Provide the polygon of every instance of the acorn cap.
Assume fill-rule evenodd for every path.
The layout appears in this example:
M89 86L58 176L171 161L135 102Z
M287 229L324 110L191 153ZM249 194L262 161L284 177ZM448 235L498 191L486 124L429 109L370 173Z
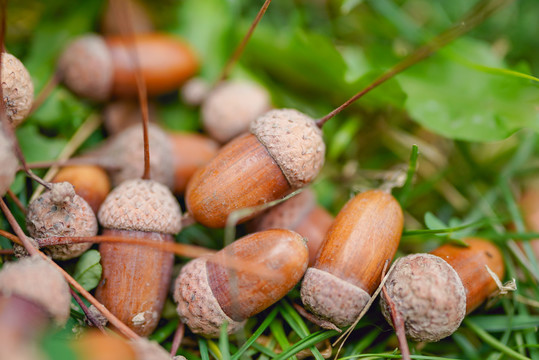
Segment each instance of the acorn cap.
M309 213L316 205L316 202L314 194L311 189L305 189L305 190L293 197L271 208L258 217L253 220L253 225L254 231L261 231L269 229L288 229L295 230L299 224Z
M386 283L386 290L396 309L403 317L407 336L416 341L425 341L434 342L449 336L458 328L466 313L466 291L456 271L444 260L437 256L429 254L412 254L398 260ZM392 325L390 311L383 295L380 302L383 314L388 322Z
M84 236L95 236L98 230L98 226L96 217L89 204L81 197L76 194L73 186L69 182L51 183L51 190L44 193L29 205L26 220L26 225L30 235L35 238L44 238L54 236L62 237L65 236L75 237ZM79 256L91 247L92 243L72 243L74 244L56 245L47 247L45 251L55 259L66 260Z
M182 322L186 323L193 332L208 337L219 337L221 327L224 322L228 323L227 330L229 334L233 333L240 329L244 326L245 321L238 322L232 319L224 313L216 299L209 285L206 267L207 258L199 258L192 260L183 267L175 283L174 299L178 304L177 310Z
M0 193L0 197L3 197L13 182L18 168L18 161L13 150L12 143L8 136L3 132L1 126L0 127Z
M136 360L171 360L170 354L163 349L157 342L149 340L141 337L135 340L131 340L129 343L135 352L135 356Z
M347 326L353 323L357 318L371 297L366 291L331 274L325 271L310 267L307 271L304 277L301 289L301 296L303 303L307 309L320 318L341 327Z
M103 101L109 98L112 88L114 73L112 60L110 52L103 37L94 34L90 34L78 38L69 44L62 54L58 62L58 71L62 80L69 89L79 96L98 101Z
M185 82L180 90L181 94L182 101L188 105L193 106L197 106L203 103L210 91L210 84L205 80L199 77L194 77Z
M2 76L1 81L3 92L4 103L8 119L11 124L16 128L26 118L30 111L33 103L34 89L33 83L30 74L21 62L13 55L4 52L2 55Z
M227 142L241 133L248 131L250 123L259 116L268 111L271 107L271 102L269 94L264 88L257 84L251 82L230 80L219 84L213 91L208 94L207 98L203 101L201 109L202 121L206 132L213 138L222 143Z
M103 227L110 229L154 232L168 234L175 234L179 232L181 228L181 209L176 199L167 187L155 181L151 180L133 179L135 180L127 180L111 191L103 203L98 213L98 220Z
M128 179L134 179L139 178L143 175L144 169L144 142L142 128L140 123L131 126L111 138L103 147L96 151L97 155L106 159L113 168L109 171L113 185L116 186ZM161 128L153 124L149 124L148 129L148 134L150 150L150 168L151 178L156 181L165 185L171 189L174 185L174 165L172 156L173 148L168 136Z
M17 295L38 305L47 311L58 326L63 326L67 322L70 312L71 297L68 285L61 273L55 267L39 257L28 257L15 262L6 263L0 272L0 292L5 296Z
M325 145L322 136L322 132L313 119L298 111L291 109L270 110L252 122L250 126L250 131L266 148L280 168L293 189L301 188L313 180L318 174L324 163Z

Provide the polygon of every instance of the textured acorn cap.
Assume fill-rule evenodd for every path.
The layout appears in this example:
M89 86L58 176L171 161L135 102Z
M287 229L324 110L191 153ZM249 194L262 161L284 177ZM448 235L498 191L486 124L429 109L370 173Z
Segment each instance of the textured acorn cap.
M157 342L149 340L145 338L137 338L139 339L129 341L135 352L135 356L136 360L171 360L170 354L163 349Z
M29 205L26 220L26 225L30 235L35 238L44 238L53 236L64 237L95 236L98 230L98 226L96 217L93 211L87 202L81 197L76 194L72 184L65 182L51 184L52 189L44 193ZM71 244L48 246L45 250L53 259L66 260L79 256L91 247L92 243L74 243Z
M319 318L330 322L340 327L348 326L354 322L361 312L371 297L366 291L331 274L325 271L311 267L307 271L304 277L301 289L301 295L302 301L306 308Z
M18 168L18 161L13 150L12 143L10 139L5 134L0 126L0 193L0 197L3 197L13 182Z
M133 179L135 180L127 180L111 191L102 205L98 213L98 220L103 227L110 229L155 232L167 234L175 234L179 232L181 228L181 210L178 202L167 187L155 181L151 180Z
M104 39L100 36L93 34L80 37L69 44L62 54L58 62L58 70L62 80L67 87L76 94L83 97L98 101L103 101L109 98L112 88L114 73L111 55Z
M21 62L14 56L8 53L3 53L2 56L1 82L3 91L3 97L7 115L9 122L15 127L22 123L29 113L33 104L34 88L30 74Z
M105 159L112 167L109 171L113 185L116 186L128 179L134 179L142 177L144 170L144 142L142 128L140 123L131 126L108 140L106 144L95 152L95 155ZM167 186L167 187L172 188L174 184L174 165L172 156L173 150L172 145L167 134L158 125L149 124L148 129L148 134L150 150L150 173L152 179Z
M416 341L427 341L431 342L438 341L450 335L457 330L466 313L466 291L456 271L444 260L437 256L429 254L412 254L398 260L386 283L386 288L388 295L394 303L396 309L403 317L407 336ZM390 311L382 295L380 302L383 314L388 322L392 324Z
M198 258L191 261L184 266L176 280L175 284L174 299L178 303L177 310L180 317L181 321L188 325L193 332L208 337L219 337L221 327L224 322L228 323L227 330L229 334L233 333L240 329L244 326L245 321L239 322L232 319L224 313L216 299L209 285L206 267L206 258Z
M316 205L316 202L314 194L311 189L306 189L295 196L271 208L258 217L253 220L252 226L255 230L253 231L261 231L269 229L288 229L295 230L299 224Z
M318 174L324 163L325 145L322 136L322 132L313 119L298 111L291 109L270 110L252 122L250 126L250 131L266 148L280 168L293 189L301 188L313 180Z
M67 322L70 312L71 297L68 285L61 274L55 267L39 257L28 257L15 262L6 263L0 272L0 292L5 296L17 295L36 304L46 310L58 326L62 326Z
M269 94L264 88L257 84L245 81L235 81L231 80L222 83L218 86L210 93L202 104L201 111L203 125L207 133L213 138L222 143L227 142L238 135L248 131L250 123L259 116L268 111L271 107L271 102Z

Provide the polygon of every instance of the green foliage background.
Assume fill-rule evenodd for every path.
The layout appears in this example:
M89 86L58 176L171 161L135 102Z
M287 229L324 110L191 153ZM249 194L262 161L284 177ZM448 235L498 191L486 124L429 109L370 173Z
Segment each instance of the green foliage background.
M513 221L521 238L526 231L516 203L522 183L533 182L538 170L539 90L539 3L535 0L517 0L464 37L370 93L323 127L327 148L326 166L314 186L320 202L335 215L352 193L379 185L417 161L408 174L415 181L395 191L406 213L406 231L399 253L430 250L442 242L477 233L496 241L504 249L509 278L518 277L518 296L539 300L537 263L523 273L507 245L508 236L502 225ZM319 119L420 45L458 20L473 5L464 0L302 0L288 1L274 0L231 76L256 80L270 90L275 107L293 107ZM55 71L55 64L66 42L85 32L98 31L104 1L21 0L8 2L6 48L20 58L30 71L38 93ZM198 52L202 64L200 76L213 82L256 14L262 1L226 0L159 0L146 3L158 29L186 38ZM490 310L480 309L454 336L436 344L411 344L415 358L447 358L498 359L515 350L522 356L539 359L536 305L526 305L511 295ZM282 358L335 335L304 322L289 304L299 297L294 290L285 301L249 322L244 337L214 341L193 337L182 352L190 358L239 358L238 348L253 335L267 337L268 345L255 344L242 355L248 358ZM100 106L77 98L63 87L57 87L41 108L16 131L28 162L54 159L89 115L100 111ZM393 334L376 309L372 309L346 344L340 356L366 356L391 358L396 344ZM164 126L174 130L201 131L198 110L183 105L174 94L160 99L159 114ZM44 341L51 358L68 358L72 355L65 341L80 324L81 312L74 310L69 326ZM217 248L223 245L222 233L195 226L182 231L177 240ZM74 264L65 264L91 287L94 283L99 259L93 252ZM171 302L153 338L170 347L170 336L178 322ZM34 187L20 175L12 189L25 203ZM99 129L83 145L80 151L93 147L105 137ZM419 158L410 157L413 144L417 144ZM288 351L277 357L275 344ZM258 326L267 326L259 334L255 332ZM2 247L11 246L2 238Z

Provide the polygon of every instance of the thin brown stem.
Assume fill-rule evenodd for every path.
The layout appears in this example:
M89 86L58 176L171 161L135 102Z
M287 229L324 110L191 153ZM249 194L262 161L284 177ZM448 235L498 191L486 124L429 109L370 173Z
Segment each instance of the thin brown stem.
M111 242L138 245L142 245L173 253L177 255L192 258L208 255L215 253L215 250L208 249L193 245L170 242L158 242L153 240L149 240L141 238L101 235L96 236L82 237L52 237L36 239L36 240L40 246L46 246L79 243L85 243L89 242L94 243L104 243Z
M179 348L183 339L185 331L185 325L184 323L180 321L177 328L173 338L173 342L172 342L170 354L172 357L176 355Z
M120 22L122 31L126 39L125 44L127 49L129 49L135 72L135 77L137 85L138 96L141 109L143 126L144 156L144 171L141 179L150 179L150 153L148 129L149 119L148 101L146 83L145 83L136 47L136 38L134 29L130 18L128 14L132 13L128 7L132 5L127 1L119 0L114 1L110 0L112 6L115 2L117 6L115 10L121 20ZM132 47L128 46L130 41L133 45Z
M115 316L103 305L87 291L72 277L53 261L40 251L34 247L29 238L24 233L22 229L13 216L4 201L0 197L0 207L6 218L28 253L33 256L39 256L52 265L62 273L67 282L102 313L112 325L128 338L137 339L140 337L135 333Z
M58 72L54 72L47 82L35 99L32 106L28 116L32 114L42 105L52 92L56 86L60 83L60 76Z
M12 249L0 249L0 255L12 255L14 254L14 250Z
M105 330L101 323L97 320L96 321L95 316L94 316L86 305L74 290L70 287L70 291L71 295L75 300L81 309L84 313L88 320L93 326L98 328L102 333L106 334Z
M246 46L252 35L256 27L262 18L270 4L272 0L266 0L255 18L248 31L224 67L216 83L216 85L223 81L228 77L233 65L237 62Z
M29 239L24 233L22 229L7 206L3 199L0 198L0 208L4 214L8 222L17 236L21 244L26 248L27 252L31 255L38 255L39 251L35 248Z
M396 309L395 305L390 297L387 292L385 284L382 288L382 295L390 309L390 313L392 322L395 329L402 357L403 360L411 360L409 346L406 337L404 320L400 312ZM382 276L382 280L385 276L385 268Z
M25 206L22 203L18 197L9 189L7 190L7 194L12 200L19 209L20 209L25 215L27 211Z
M29 163L28 166L31 169L40 169L53 167L60 166L58 167L70 166L91 165L95 165L103 168L107 170L117 170L121 167L118 165L114 165L112 161L109 160L91 156L85 156L63 160L53 160Z
M489 17L496 11L515 0L482 0L451 27L434 38L431 41L419 48L400 62L377 78L375 80L344 103L316 122L320 129L327 121L335 116L354 102L375 88L396 75L428 57L443 47L472 29Z
M20 245L22 245L22 243L19 238L19 237L8 232L0 229L0 236L1 236L8 239L9 240Z

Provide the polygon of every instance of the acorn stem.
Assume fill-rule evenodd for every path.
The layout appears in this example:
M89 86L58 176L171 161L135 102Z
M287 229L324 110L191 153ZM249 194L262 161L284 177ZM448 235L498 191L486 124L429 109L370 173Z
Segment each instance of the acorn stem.
M225 80L228 76L234 64L240 57L243 51L251 37L253 32L265 13L271 2L271 0L266 0L257 14L248 31L237 48L236 48L226 64L215 85L214 86Z
M7 194L12 200L19 209L20 209L25 215L27 211L25 206L22 203L18 197L9 189L7 190Z
M185 331L185 325L184 323L180 321L174 335L173 340L171 347L170 353L171 357L176 355L179 348L183 339Z
M162 243L141 238L103 235L97 235L99 236L77 237L53 237L37 239L36 240L40 246L45 246L85 242L100 243L121 243L139 245L144 245L164 251L173 253L177 255L192 258L208 255L215 253L217 251L193 245L177 243Z
M450 28L446 30L418 49L378 77L372 82L340 106L335 109L322 118L316 121L317 126L321 128L327 121L335 116L354 102L375 88L396 75L428 57L443 47L472 29L481 23L499 9L513 1L514 0L483 0L478 3Z
M143 76L139 58L137 53L135 33L129 15L130 14L129 3L119 1L117 7L116 11L120 16L120 28L126 41L125 45L127 50L130 51L130 56L133 63L135 79L136 79L138 97L141 109L143 130L144 152L144 171L141 179L150 180L150 154L148 128L149 118L147 88ZM134 46L130 47L128 41L132 42Z
M99 321L97 321L88 308L75 291L70 287L69 289L72 297L73 297L85 315L92 325L98 328L102 333L106 334L104 328Z
M390 309L390 313L392 322L396 333L402 357L403 360L411 360L410 350L408 344L406 337L404 320L401 313L396 309L394 304L387 292L385 284L382 288L382 293L384 298ZM385 277L385 270L384 272L381 278ZM387 262L386 265L387 268Z

